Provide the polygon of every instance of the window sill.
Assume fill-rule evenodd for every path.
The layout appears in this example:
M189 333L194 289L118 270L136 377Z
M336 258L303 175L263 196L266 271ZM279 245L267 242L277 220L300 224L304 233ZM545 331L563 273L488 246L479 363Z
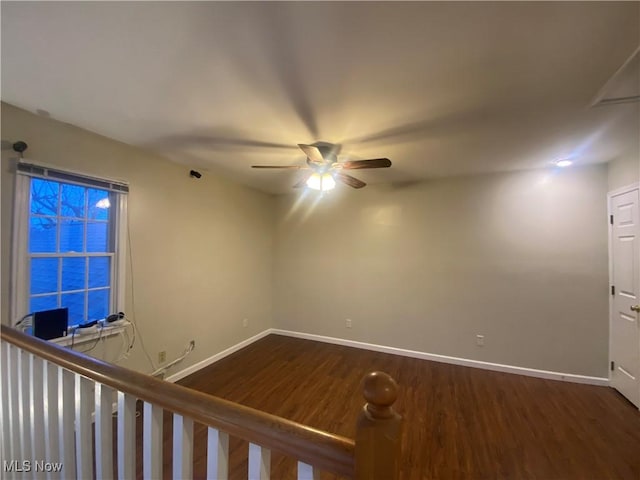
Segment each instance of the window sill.
M117 326L106 326L93 333L83 334L75 333L75 339L73 335L67 335L67 336L49 340L51 342L61 346L69 346L73 343L74 346L83 344L89 342L94 341L99 338L107 338L119 334L125 330L126 325L119 325Z

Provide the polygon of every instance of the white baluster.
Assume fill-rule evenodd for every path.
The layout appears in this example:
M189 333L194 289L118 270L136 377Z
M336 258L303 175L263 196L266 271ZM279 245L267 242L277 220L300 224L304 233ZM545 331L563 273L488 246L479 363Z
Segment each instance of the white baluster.
M183 479L192 478L193 450L193 420L174 413L173 416L173 479Z
M156 479L162 478L162 467L163 457L162 453L163 439L163 409L157 406L146 402L144 403L143 422L143 478Z
M45 461L44 414L43 372L43 361L39 358L32 354L29 354L29 381L30 385L29 392L30 416L31 419L32 461L37 462ZM45 477L45 472L39 471L34 468L32 472L34 478L40 479Z
M96 480L109 479L113 479L113 440L112 413L113 389L100 383L95 383L95 450Z
M9 359L10 353L9 344L3 341L1 344L0 372L1 377L0 384L0 388L2 393L1 398L1 413L2 435L2 461L8 461L12 460L11 449L11 429L10 420L11 416L10 403L10 390L11 390L9 370L10 361Z
M311 465L306 464L302 462L298 462L298 480L319 480L320 478L319 471Z
M209 426L208 431L207 458L207 478L213 480L228 480L228 474L229 437L227 433L223 432Z
M62 478L77 478L76 471L74 435L75 433L75 402L74 398L75 388L74 374L71 372L61 367L57 367L58 373L58 397L59 439L60 457L63 464Z
M20 377L19 363L20 349L12 345L8 345L8 357L7 368L10 379L8 395L9 401L9 419L10 437L8 437L10 454L9 461L18 461L23 459L21 447L21 432L19 419L20 413L20 397L19 393ZM7 474L7 478L14 478L13 476L9 477Z
M18 349L12 345L8 345L8 357L7 368L10 379L8 395L9 401L9 415L8 420L10 432L10 443L9 447L11 460L21 458L20 444L19 427L18 420L19 416L18 377L18 370L17 361Z
M91 419L93 399L93 391L92 393L93 382L81 375L75 374L75 424L76 466L78 477L84 479L89 479L93 477L92 442L91 435Z
M44 403L44 426L45 454L47 461L56 463L62 461L58 444L59 440L58 407L58 367L50 362L44 361L43 370L43 383L44 393L43 397ZM47 478L52 479L62 479L61 472L56 472L52 471L47 473Z
M18 348L18 385L19 407L19 422L18 427L20 431L21 442L20 443L22 456L19 460L33 460L31 440L30 398L29 391L29 354Z
M118 413L117 430L118 446L117 450L118 464L118 478L121 480L129 480L135 478L135 417L136 401L135 397L122 392L118 392Z
M270 476L270 472L271 454L270 450L250 442L249 447L248 480L269 480Z

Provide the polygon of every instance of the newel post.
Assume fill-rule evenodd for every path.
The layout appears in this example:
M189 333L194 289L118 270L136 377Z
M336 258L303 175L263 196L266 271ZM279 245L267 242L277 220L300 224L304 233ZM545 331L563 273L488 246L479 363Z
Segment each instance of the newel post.
M357 429L355 441L355 480L399 480L400 451L402 424L402 417L391 408L397 398L398 390L398 385L392 377L383 372L371 372L363 378L363 395L367 402L360 414L357 423Z

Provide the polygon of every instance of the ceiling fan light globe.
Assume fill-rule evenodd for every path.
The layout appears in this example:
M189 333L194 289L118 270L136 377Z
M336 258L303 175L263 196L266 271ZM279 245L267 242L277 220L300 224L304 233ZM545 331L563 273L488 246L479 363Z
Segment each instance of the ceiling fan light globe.
M327 191L335 189L336 183L333 177L333 176L327 173L328 174L326 174L322 176L321 189L323 191Z
M328 191L334 189L336 185L335 181L331 174L327 173L323 174L313 173L309 178L306 183L307 187L315 190L322 191Z
M321 188L321 177L317 173L313 173L308 179L306 183L307 187L308 187L315 190L320 190Z

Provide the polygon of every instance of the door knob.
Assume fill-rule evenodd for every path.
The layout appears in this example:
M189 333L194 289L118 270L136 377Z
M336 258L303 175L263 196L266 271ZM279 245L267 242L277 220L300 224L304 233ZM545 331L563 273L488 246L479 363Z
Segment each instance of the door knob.
M640 305L632 305L630 308L631 310L635 312L639 312L640 314Z

